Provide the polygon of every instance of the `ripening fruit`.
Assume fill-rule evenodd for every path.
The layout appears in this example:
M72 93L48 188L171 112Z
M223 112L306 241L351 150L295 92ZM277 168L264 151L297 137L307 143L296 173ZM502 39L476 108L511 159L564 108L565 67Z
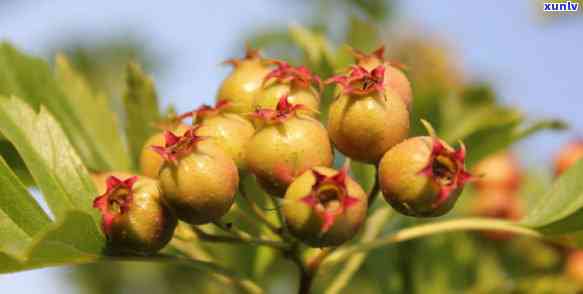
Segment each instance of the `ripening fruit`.
M464 168L465 150L463 144L460 149L455 150L439 138L427 136L421 136L408 139L392 148L383 156L379 168L379 176L380 186L385 198L394 209L408 216L427 217L433 217L443 215L452 209L465 184L472 177Z
M513 221L518 221L523 215L522 204L518 195L515 194L514 191L510 191L502 189L492 189L479 191L476 197L473 201L473 214L477 216L484 217L501 219ZM513 235L512 233L501 231L484 231L480 233L487 238L494 240L509 240Z
M330 106L328 122L328 130L330 137L337 149L350 158L363 162L376 163L388 149L402 141L407 137L409 129L409 113L406 106L396 93L383 86L384 68L382 65L369 72L361 67L356 66L352 68L351 73L347 76L338 76L331 79L326 83L337 83L340 87L340 94Z
M121 171L109 171L111 172L93 173L90 174L92 181L94 184L99 195L103 194L106 192L107 188L107 179L112 176L113 176L119 179L124 178L129 178L135 175L132 174L127 172Z
M317 113L320 103L320 99L321 81L318 76L314 75L305 66L294 67L283 61L272 61L278 66L265 77L262 90L257 93L254 105L255 109L260 108L275 109L281 96L287 95L288 99L291 104L299 104L303 105L309 110L305 111L299 110L303 114L313 115ZM313 85L319 86L317 90Z
M232 158L239 169L246 169L245 158L245 146L254 134L255 129L252 123L240 115L233 113L228 113L223 110L228 107L230 102L221 99L214 108L204 105L197 110L193 112L193 123L201 126L197 134L207 138L220 147Z
M163 158L157 153L150 148L153 146L159 146L164 145L164 131L156 134L151 137L145 142L142 150L140 156L140 167L143 175L152 178L158 178L158 174L160 169L164 162ZM183 124L179 124L167 130L180 136L190 129L190 126Z
M353 49L352 53L356 61L356 64L370 71L382 64L385 68L384 85L398 94L406 105L408 110L411 111L412 100L413 98L411 85L406 75L400 70L403 66L398 63L386 61L384 55L385 47L382 46L370 54L367 54L358 50Z
M271 70L269 62L261 56L258 50L247 48L246 56L242 59L229 59L225 63L233 65L234 69L221 84L216 97L217 101L224 100L231 102L225 111L241 114L246 114L253 111L253 104L255 97L262 87L265 77Z
M583 250L575 250L568 254L567 258L565 272L568 277L579 284L583 285Z
M576 139L565 146L561 149L555 158L554 165L555 175L557 176L561 174L573 165L577 161L583 157L583 139Z
M481 190L494 189L500 189L514 191L520 188L521 176L521 172L517 158L512 153L504 151L489 156L478 163L473 170L473 174L477 176L475 183L476 187Z
M109 176L106 181L106 190L94 200L93 206L101 211L102 219L102 229L107 237L109 249L114 253L127 253L145 255L154 254L165 246L171 239L178 220L167 205L163 201L158 182L150 178L133 176L122 180L114 176Z
M282 211L287 226L292 234L305 243L314 247L337 246L353 238L363 223L367 212L367 195L358 183L348 176L345 168L338 171L325 167L315 167L308 170L294 180L287 190L284 198Z
M305 171L315 166L330 166L333 160L332 149L327 132L320 122L311 117L297 113L299 109L306 110L302 105L291 105L286 96L282 96L276 110L266 109L259 109L253 115L261 125L247 145L246 158L248 168L256 177L261 186L271 195L282 197L289 184L299 175Z
M218 220L228 212L233 203L239 180L237 168L233 160L218 146L209 140L205 140L196 132L201 126L195 126L179 138L168 130L165 134L165 147L158 146L152 148L164 158L165 162L160 171L159 178L164 196L168 204L172 207L179 219L195 225L207 223Z

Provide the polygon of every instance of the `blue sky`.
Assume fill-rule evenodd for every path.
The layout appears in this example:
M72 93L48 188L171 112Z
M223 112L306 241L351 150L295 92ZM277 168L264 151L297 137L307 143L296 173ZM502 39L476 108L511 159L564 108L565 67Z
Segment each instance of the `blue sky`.
M131 29L137 29L162 55L170 58L169 65L163 77L155 77L164 103L174 102L183 111L199 103L211 101L218 85L229 69L217 65L230 55L246 33L259 26L276 23L282 26L292 22L301 23L310 12L301 4L292 4L279 0L215 1L184 1L179 4L165 5L160 1L126 1L104 0L99 1L47 0L30 1L16 0L17 5L0 6L0 39L5 39L32 53L41 54L46 46L71 34L105 37ZM465 71L473 77L492 81L506 104L520 105L531 117L562 117L572 124L574 131L559 135L541 135L519 145L530 162L542 160L545 164L552 153L566 140L583 129L583 102L582 87L583 17L566 17L549 23L536 16L543 7L529 0L502 1L435 1L409 0L401 2L398 8L400 12L399 21L404 27L451 40L450 46L459 57ZM63 278L61 269L48 269L10 275L0 275L0 293L18 290L22 293L67 293L72 291Z

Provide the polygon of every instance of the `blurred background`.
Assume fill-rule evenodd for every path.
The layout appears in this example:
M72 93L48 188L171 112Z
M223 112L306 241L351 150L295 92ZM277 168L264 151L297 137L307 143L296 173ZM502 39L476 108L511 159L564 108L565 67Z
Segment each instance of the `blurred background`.
M288 25L300 25L324 35L342 51L342 42L369 52L384 43L391 57L409 66L408 74L413 83L415 97L431 96L436 103L449 103L446 96L456 90L493 96L500 104L514 107L530 118L561 118L572 127L566 132L541 133L515 145L514 152L525 167L537 167L537 173L550 174L552 157L564 143L582 134L583 126L583 76L580 71L583 67L583 19L580 13L549 16L542 13L542 2L530 0L502 1L424 1L348 0L290 1L276 0L218 1L192 1L168 4L158 1L87 1L57 0L50 1L0 0L0 38L32 54L52 58L56 52L65 52L96 88L104 90L113 98L122 94L125 65L130 60L138 59L154 77L163 107L174 104L179 112L190 110L201 103L212 103L217 88L230 69L220 63L227 58L242 56L245 42L265 49L266 56L284 57L293 61L301 60L301 53L291 45L293 39L288 32ZM201 274L188 269L157 265L152 266L125 264L121 265L102 265L40 270L0 276L0 293L171 293L189 293ZM276 293L285 293L287 264L275 264L270 289ZM382 292L389 288L365 282L366 270L375 264L368 264L356 282L363 280L359 293ZM438 240L432 243L416 244L418 248L422 246L452 248ZM209 293L221 292L217 285L203 285ZM374 276L373 281L391 278Z

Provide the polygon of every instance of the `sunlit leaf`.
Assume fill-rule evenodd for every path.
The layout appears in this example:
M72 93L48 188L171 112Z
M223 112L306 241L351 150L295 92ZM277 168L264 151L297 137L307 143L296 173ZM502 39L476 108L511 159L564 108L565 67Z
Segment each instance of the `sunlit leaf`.
M160 119L160 112L158 104L158 100L154 83L150 76L145 74L140 66L134 63L130 63L127 68L126 79L126 89L123 97L126 116L126 130L128 142L133 159L137 162L140 153L144 143L151 135L158 131L153 124Z
M48 64L41 59L32 57L22 53L7 43L0 43L0 95L9 96L13 95L21 98L36 109L42 104L49 110L60 124L69 139L87 166L97 170L107 170L112 169L124 162L115 163L111 161L110 155L102 149L98 148L93 135L101 130L96 130L88 127L95 125L86 123L87 112L80 112L80 100L66 95L56 81Z
M51 225L45 230L37 235L30 241L28 246L22 246L20 254L11 254L4 252L0 252L0 273L11 272L50 266L79 264L96 261L101 258L100 254L105 244L105 240L99 232L97 227L91 216L85 213L77 211L71 211L65 216L62 221Z
M70 104L76 105L74 110L82 125L82 129L86 130L87 134L97 152L107 164L107 170L130 170L130 159L126 148L122 139L121 128L118 123L115 115L109 108L109 101L105 96L94 93L87 82L71 65L64 55L58 55L56 59L56 78Z
M28 105L17 97L9 98L0 96L0 130L16 148L30 171L52 211L57 218L61 218L67 210L76 209L91 212L97 219L97 214L91 207L92 199L97 195L88 173L60 126L44 107L39 108L41 112L37 113Z
M24 185L20 182L16 176L10 169L5 161L0 156L0 214L1 224L11 223L28 236L33 236L47 226L51 222L46 214L29 193ZM4 235L5 229L0 229L0 238ZM0 242L1 245L5 242Z
M304 52L312 68L316 69L319 74L327 73L331 73L336 64L335 57L333 50L327 39L323 34L312 31L299 25L293 25L289 27L289 33L291 38Z
M356 49L362 50L364 52L370 52L375 49L381 44L379 38L379 27L373 23L369 21L364 20L355 16L351 16L349 26L346 37L346 43L352 47Z
M576 164L564 173L560 178L555 181L551 190L538 198L535 204L532 205L521 223L526 226L539 230L547 234L561 234L583 230L583 181L580 180L583 178L583 160L579 160Z

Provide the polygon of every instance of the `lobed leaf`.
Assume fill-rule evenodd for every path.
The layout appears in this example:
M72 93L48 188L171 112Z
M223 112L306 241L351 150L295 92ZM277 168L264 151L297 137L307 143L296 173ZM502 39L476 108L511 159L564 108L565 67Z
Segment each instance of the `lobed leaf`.
M305 54L308 61L313 69L320 74L325 73L328 75L332 73L336 63L336 58L331 45L328 41L325 35L312 31L300 25L293 25L289 27L289 33L290 37L295 44L302 49Z
M65 56L59 54L56 58L55 76L65 95L65 97L71 105L77 105L73 109L75 116L80 118L81 128L87 132L87 136L96 152L103 160L106 164L107 170L127 170L131 169L130 158L122 137L121 128L114 113L109 109L109 100L104 96L93 92L85 78L74 69Z
M28 246L23 247L21 254L12 254L0 251L0 273L4 273L51 266L77 264L97 261L101 258L100 254L102 249L105 245L105 240L100 233L98 228L90 215L84 212L78 211L70 211L63 217L62 221L52 224L30 241Z
M580 160L559 178L555 182L550 190L539 198L529 209L521 223L528 227L536 229L546 234L552 235L569 233L583 230L583 181L580 180L583 176L583 160Z
M474 132L470 135L463 139L469 150L466 162L470 167L483 158L498 151L508 147L514 143L526 138L543 130L563 130L566 126L562 121L554 120L539 120L534 122L522 123L514 122L503 125L488 128Z
M88 212L97 219L97 214L91 206L94 197L96 192L86 169L75 151L60 126L43 106L38 114L22 100L14 97L10 98L0 96L0 130L15 147L27 166L51 209L57 219L62 218L67 210L76 209Z
M126 85L126 89L123 98L126 116L126 131L130 152L131 150L132 158L136 163L144 143L149 137L158 131L152 123L160 120L160 111L158 105L158 100L153 80L143 72L142 68L138 64L130 63L127 68Z
M123 151L119 149L119 144L112 142L111 146L107 146L107 137L102 136L105 130L97 126L110 125L106 121L108 116L91 115L92 111L103 110L103 106L84 97L74 97L67 95L75 92L69 91L64 92L60 85L55 78L48 64L41 59L32 57L21 52L7 43L0 43L0 95L20 97L35 109L39 108L41 104L51 111L88 167L97 170L110 170L127 166L127 159L122 159L118 161Z
M52 222L47 215L36 202L16 176L10 169L2 157L0 157L0 250L3 250L15 252L22 248L26 241L30 241L30 237L38 233Z

